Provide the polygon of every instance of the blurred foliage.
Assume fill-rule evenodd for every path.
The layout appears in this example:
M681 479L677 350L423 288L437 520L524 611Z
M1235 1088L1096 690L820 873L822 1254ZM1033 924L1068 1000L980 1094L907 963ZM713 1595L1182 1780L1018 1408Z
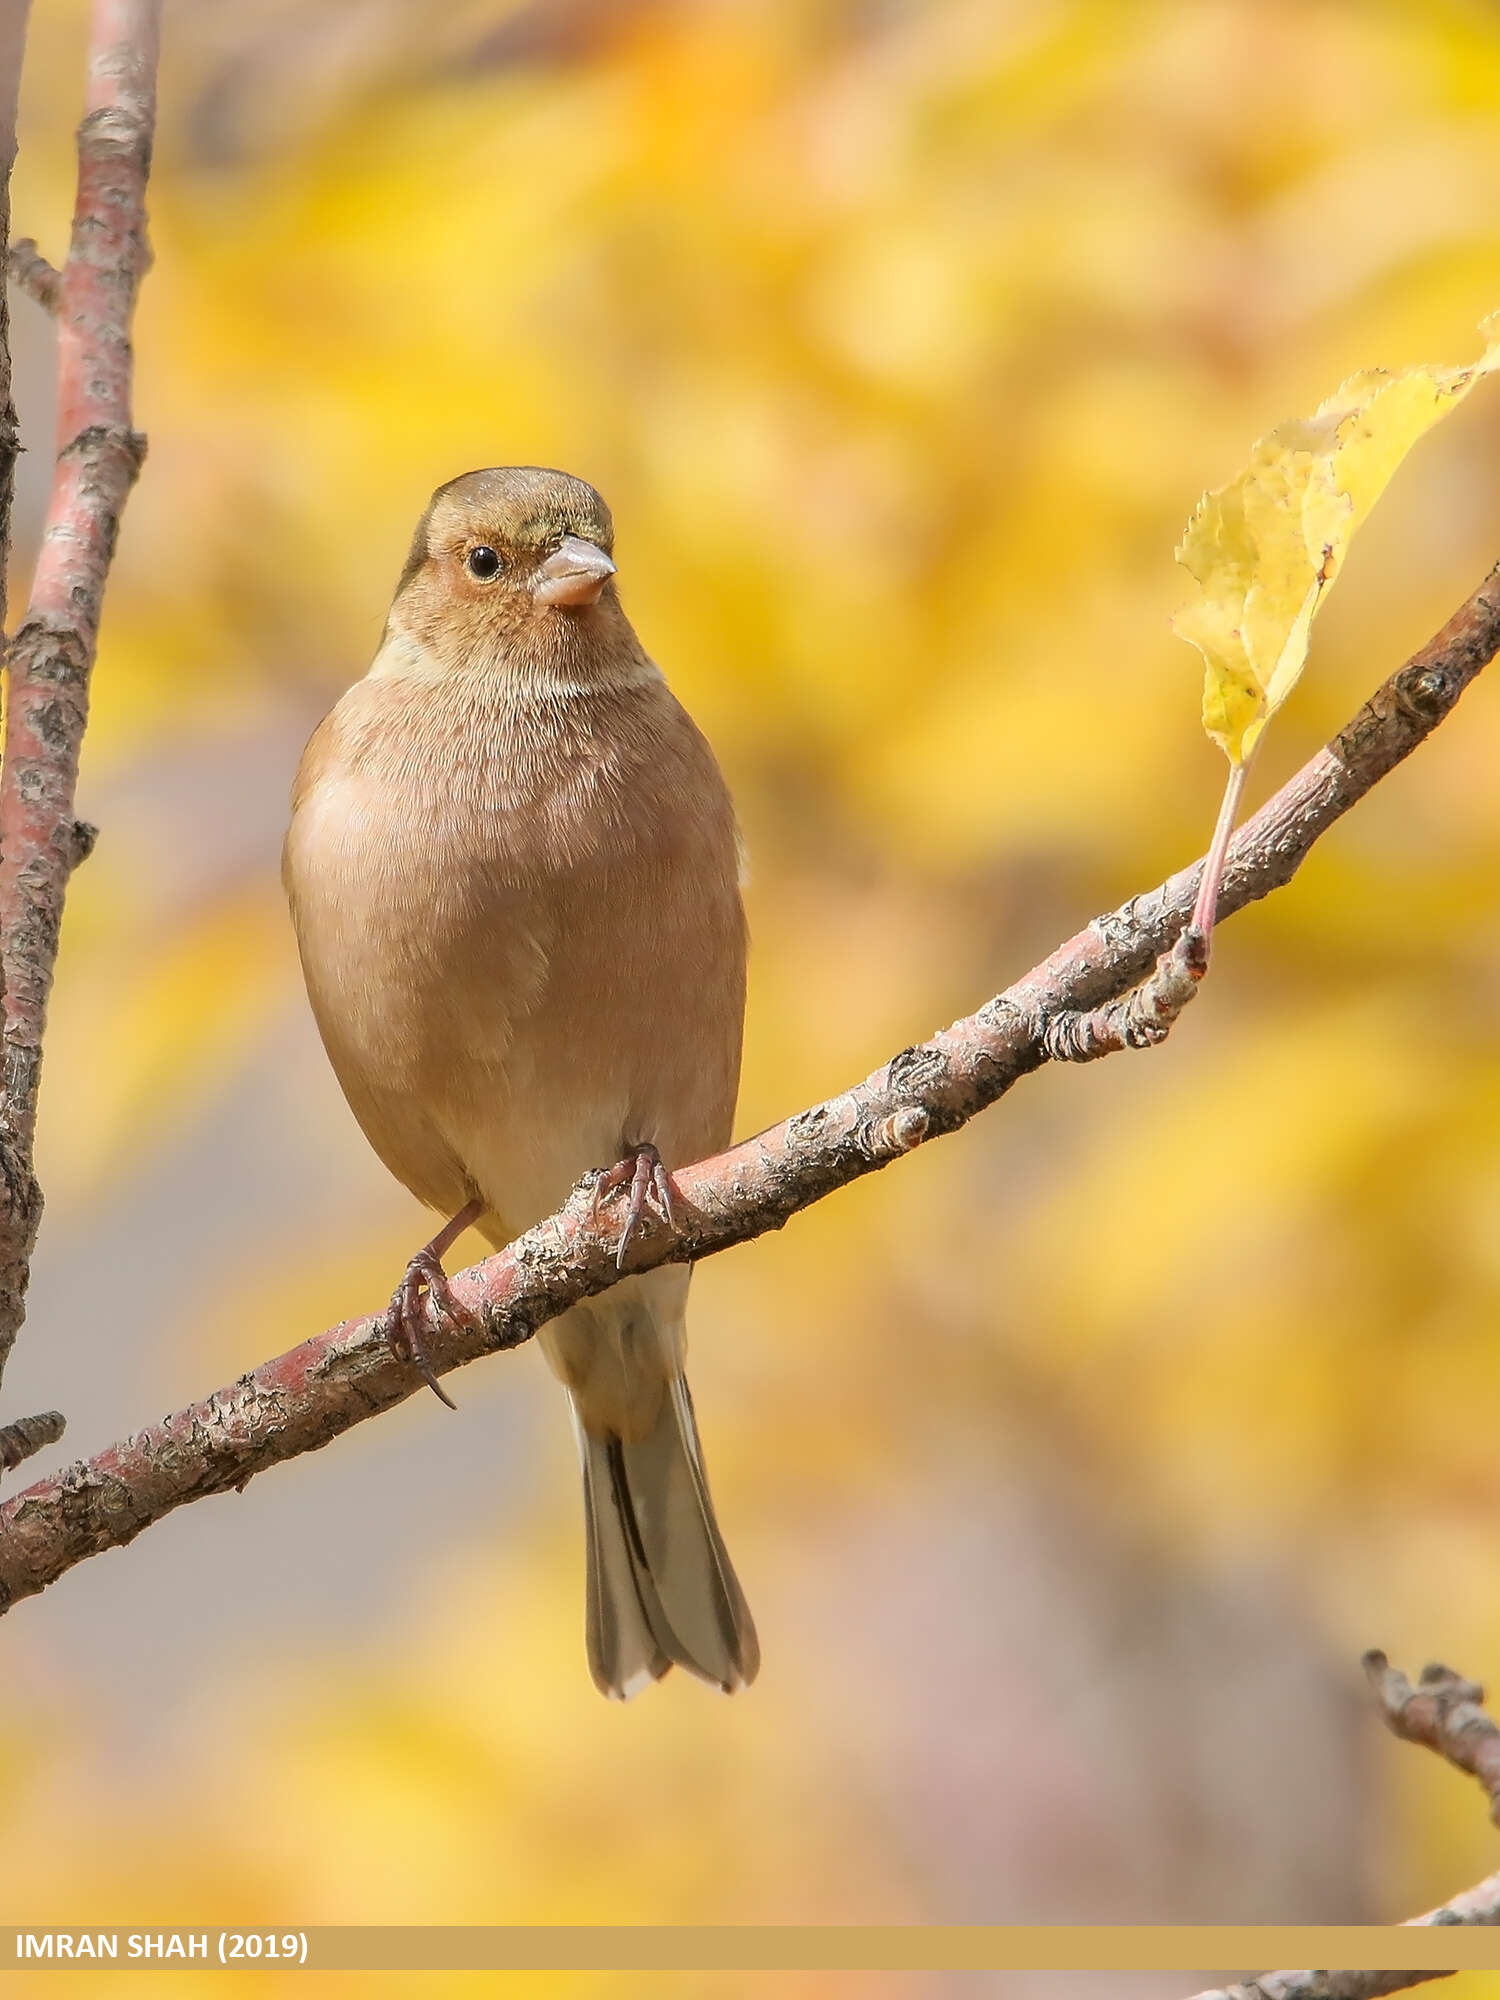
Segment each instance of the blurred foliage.
M1181 522L1258 437L1360 367L1463 354L1500 294L1500 16L1488 4L1237 0L695 0L541 7L225 1L169 11L138 395L152 447L110 591L81 800L105 836L72 890L43 1100L49 1242L86 1256L89 1208L189 1157L197 1193L170 1228L223 1243L201 1283L173 1284L104 1440L389 1290L420 1222L379 1184L312 1050L275 875L284 788L305 732L371 653L414 518L440 479L497 460L567 465L610 497L631 616L720 751L748 829L755 947L742 1131L839 1087L1000 987L1078 925L1201 850L1222 774L1198 727L1199 664L1169 630ZM577 1505L562 1413L533 1356L489 1363L457 1422L413 1405L305 1471L304 1504L378 1470L401 1425L444 1423L442 1449L481 1460L498 1403L531 1395L538 1438L514 1508L425 1529L442 1553L347 1642L264 1617L175 1700L148 1774L111 1772L112 1745L42 1614L0 1729L10 1907L40 1922L210 1911L251 1921L1329 1919L1406 1915L1489 1870L1493 1840L1472 1786L1380 1737L1356 1673L1366 1644L1500 1678L1499 1054L1499 687L1481 682L1451 726L1321 846L1291 889L1225 928L1209 988L1162 1053L1029 1082L1001 1110L697 1276L694 1379L721 1512L761 1625L764 1679L733 1705L669 1684L622 1714L597 1701L583 1671ZM1486 386L1406 464L1360 539L1256 778L1278 784L1477 583L1500 542L1500 399ZM54 248L66 229L82 13L72 0L36 18L15 213ZM221 1213L248 1076L280 1121L253 1212ZM339 1190L304 1213L281 1176L304 1156ZM23 1336L77 1370L65 1324ZM366 1563L380 1564L384 1501L373 1484Z

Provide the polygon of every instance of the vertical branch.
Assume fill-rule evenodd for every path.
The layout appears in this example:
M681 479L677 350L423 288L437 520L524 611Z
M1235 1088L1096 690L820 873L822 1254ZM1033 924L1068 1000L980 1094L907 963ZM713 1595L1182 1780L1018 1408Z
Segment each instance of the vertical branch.
M27 613L6 654L7 710L0 784L0 954L5 986L4 1055L0 1117L0 1369L24 1317L25 1293L41 1207L32 1159L45 1016L68 877L81 852L74 819L74 794L103 594L122 509L141 462L145 441L131 428L131 320L140 279L148 263L144 202L154 127L159 0L95 0L85 114L78 133L78 181L70 248L59 282L59 431L54 479Z
M10 181L16 153L18 104L29 0L0 0L0 244L10 241ZM21 446L13 394L8 288L0 281L0 641L8 609L8 586L11 555L11 526L16 464ZM0 1468L9 1469L62 1433L61 1414L52 1411L41 1418L29 1417L0 1430ZM0 966L0 1011L4 996L3 970ZM0 1169L0 1182L8 1179Z
M29 0L0 0L0 245L10 242L10 179L16 151L16 125L20 78ZM0 282L0 632L4 629L7 607L7 585L11 539L11 517L15 469L20 443L12 390L8 302L5 286Z

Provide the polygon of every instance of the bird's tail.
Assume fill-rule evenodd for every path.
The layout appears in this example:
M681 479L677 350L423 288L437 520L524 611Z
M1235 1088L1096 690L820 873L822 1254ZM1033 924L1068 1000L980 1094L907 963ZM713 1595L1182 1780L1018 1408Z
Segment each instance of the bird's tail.
M591 1674L602 1692L625 1699L662 1676L674 1662L729 1693L751 1683L759 1667L759 1648L753 1622L717 1526L703 1467L690 1393L681 1372L669 1382L652 1429L636 1442L587 1430L573 1407L582 1460L587 1539L587 1642Z

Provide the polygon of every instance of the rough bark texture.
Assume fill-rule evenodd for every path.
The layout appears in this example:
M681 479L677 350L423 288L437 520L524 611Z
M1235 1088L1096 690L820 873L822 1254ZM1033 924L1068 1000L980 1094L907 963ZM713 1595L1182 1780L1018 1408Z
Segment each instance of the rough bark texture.
M1058 1021L1106 1006L1140 983L1180 933L1193 906L1200 863L1089 925L1007 991L922 1045L905 1049L865 1081L709 1160L676 1170L678 1223L654 1223L627 1260L632 1271L670 1260L696 1260L779 1227L795 1213L940 1134L957 1129L1058 1051ZM342 1323L152 1427L29 1487L0 1508L0 1611L42 1590L83 1558L124 1543L187 1501L244 1485L266 1467L316 1448L421 1388L420 1378L389 1351L379 1314ZM1250 820L1233 843L1220 904L1220 919L1286 883L1317 839L1435 728L1500 645L1500 575L1497 570L1424 649L1382 686L1343 732ZM451 1282L461 1321L432 1330L427 1351L439 1373L526 1341L548 1318L618 1278L608 1227L597 1227L589 1185L583 1182L562 1211Z
M1392 1667L1382 1652L1370 1651L1362 1661L1389 1728L1402 1739L1428 1747L1460 1769L1477 1777L1488 1797L1492 1822L1500 1826L1500 1729L1483 1710L1484 1688L1436 1662L1424 1667L1415 1688L1401 1671Z
M103 594L123 505L140 466L145 443L131 427L131 320L139 281L147 265L144 200L154 124L158 0L96 0L85 113L80 129L78 182L69 256L56 282L59 335L59 446L53 485L26 618L7 649L7 725L0 783L0 944L5 1000L3 1095L0 1099L0 1372L24 1316L30 1257L40 1219L42 1197L31 1165L43 1036L67 880L88 844L80 835L73 801Z
M59 1441L65 1430L65 1422L60 1411L47 1411L16 1420L0 1428L0 1468L11 1470L49 1444Z
M1372 2000L1428 1982L1454 1976L1450 1970L1348 1971L1303 1970L1267 1973L1250 1982L1199 1994L1194 2000Z
M1371 2000L1454 1975L1451 1969L1285 1970L1263 1974L1248 1983L1198 1993L1192 2000ZM1411 1928L1488 1927L1500 1924L1500 1873L1486 1878L1432 1911L1408 1921ZM1462 1770L1471 1768L1462 1758L1452 1758ZM1427 1742L1426 1736L1417 1733L1408 1740ZM1384 1692L1379 1690L1389 1718Z
M21 238L10 242L7 260L8 276L49 314L57 313L61 292L61 275L41 253L33 238Z
M1403 1740L1427 1746L1462 1771L1478 1776L1491 1801L1491 1818L1500 1824L1500 1730L1483 1710L1483 1688L1442 1665L1424 1667L1416 1687L1377 1650L1371 1650L1362 1663L1387 1725ZM1371 2000L1451 1975L1451 1970L1308 1970L1267 1973L1250 1982L1193 1996L1195 2000ZM1500 1923L1500 1876L1492 1875L1438 1908L1409 1921L1411 1927L1493 1926Z
M16 151L16 123L21 67L30 0L0 0L0 244L10 241L10 179ZM11 540L11 521L15 468L20 446L17 417L13 399L9 333L9 304L4 285L0 285L0 631L4 628L7 611L7 577Z

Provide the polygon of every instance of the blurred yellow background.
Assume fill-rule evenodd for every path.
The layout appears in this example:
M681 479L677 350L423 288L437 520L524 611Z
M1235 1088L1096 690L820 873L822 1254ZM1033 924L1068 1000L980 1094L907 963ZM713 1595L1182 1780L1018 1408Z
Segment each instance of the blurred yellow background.
M384 1296L429 1224L367 1152L316 1045L276 879L286 791L304 736L371 655L414 519L439 480L493 461L564 465L608 495L630 615L721 754L751 846L754 951L742 1133L834 1090L997 990L1078 925L1201 851L1223 770L1198 727L1199 661L1170 631L1176 538L1198 494L1361 365L1468 359L1500 294L1500 12L1447 0L581 0L420 8L393 0L179 0L167 9L149 275L138 324L138 418L152 440L110 588L79 805L103 833L70 898L43 1092L44 1235L6 1408L66 1410L65 1463ZM622 1711L598 1700L583 1665L580 1501L562 1398L532 1351L465 1371L455 1419L429 1397L85 1567L5 1622L0 1879L29 1922L1363 1921L1407 1916L1500 1865L1477 1787L1382 1734L1357 1669L1366 1645L1500 1679L1500 943L1500 682L1481 682L1451 725L1320 846L1292 888L1225 927L1210 985L1162 1052L1033 1080L980 1122L698 1273L692 1375L720 1514L763 1635L762 1680L731 1704L678 1676ZM1415 453L1360 540L1252 784L1263 798L1468 594L1500 549L1500 392L1489 386ZM85 16L74 0L38 9L25 84L15 224L64 248ZM34 546L48 462L51 332L29 300L14 305L26 436L18 559ZM888 1979L859 1992L935 1995L946 1982Z

